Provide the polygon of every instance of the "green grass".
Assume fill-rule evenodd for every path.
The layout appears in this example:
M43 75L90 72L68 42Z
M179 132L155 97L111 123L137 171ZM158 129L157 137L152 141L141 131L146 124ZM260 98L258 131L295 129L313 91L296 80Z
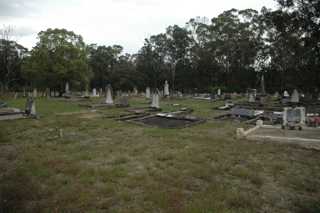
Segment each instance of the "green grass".
M160 101L164 111L180 109L171 105L175 103L195 109L193 114L208 119L206 123L183 129L164 129L141 126L105 118L105 116L124 114L126 109L102 109L95 113L58 116L57 113L86 111L75 103L52 100L40 99L36 102L40 120L29 119L0 122L0 212L188 212L193 213L228 212L318 212L320 199L320 157L318 152L285 145L249 142L235 139L235 130L241 125L236 123L215 121L211 120L218 112L212 109L220 103L213 103L188 99ZM131 106L147 106L146 100L141 98L130 99ZM25 99L7 100L10 106L23 107ZM64 135L60 138L60 129Z

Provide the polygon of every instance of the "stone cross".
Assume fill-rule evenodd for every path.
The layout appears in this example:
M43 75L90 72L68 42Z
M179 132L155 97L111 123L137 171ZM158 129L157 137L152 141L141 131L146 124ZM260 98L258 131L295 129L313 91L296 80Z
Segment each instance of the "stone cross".
M164 90L164 96L169 96L170 94L169 89L169 85L167 80L165 81Z
M108 84L108 86L106 88L106 101L105 103L109 105L113 105L114 104L112 95L112 91L111 91L112 89L110 84Z

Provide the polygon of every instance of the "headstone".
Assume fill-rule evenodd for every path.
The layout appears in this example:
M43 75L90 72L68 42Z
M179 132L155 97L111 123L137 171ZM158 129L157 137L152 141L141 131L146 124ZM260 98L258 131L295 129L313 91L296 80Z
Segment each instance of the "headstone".
M151 108L159 109L160 108L159 103L159 92L157 88L152 95L152 99Z
M255 99L254 94L250 93L249 96L249 101L250 103L254 103L255 101Z
M55 93L52 89L50 92L50 96L53 97L55 96Z
M23 88L23 97L26 97L26 90L27 89Z
M135 87L134 86L133 92L134 96L137 96L138 94L138 89Z
M152 98L151 97L150 87L147 87L146 90L146 98L148 99Z
M36 98L38 94L37 93L37 89L35 87L33 90L33 95L32 93L33 98Z
M261 78L261 92L264 96L266 93L265 88L265 84L264 75L262 75Z
M17 99L18 98L18 94L19 93L15 92L14 97L14 99Z
M28 97L27 100L25 110L26 114L30 116L36 116L36 111L35 102L33 98L34 97Z
M291 102L294 103L299 103L299 94L297 90L295 89L292 94L291 98Z
M283 97L288 98L290 97L289 93L286 91L284 91L283 96Z
M221 89L219 88L217 92L217 95L220 96L221 96Z
M118 104L116 104L120 107L129 107L129 104L128 95L122 95L119 99Z
M93 97L97 97L97 93L96 88L93 88L92 95Z
M99 93L100 97L104 96L103 95L103 90L104 89L100 88Z
M305 125L306 121L306 111L304 107L295 107L297 108L286 107L285 109L284 107L283 120L283 126L287 126L288 125L290 126L298 124L301 125Z
M279 94L280 96L279 92L277 92L274 94L274 98L279 98Z
M67 82L66 81L65 89L65 93L68 94L70 93L69 83Z
M104 103L111 105L113 105L114 104L112 96L112 89L110 84L108 84L108 86L106 88L106 102Z
M164 90L164 96L169 96L170 94L169 89L169 85L167 80L165 81Z

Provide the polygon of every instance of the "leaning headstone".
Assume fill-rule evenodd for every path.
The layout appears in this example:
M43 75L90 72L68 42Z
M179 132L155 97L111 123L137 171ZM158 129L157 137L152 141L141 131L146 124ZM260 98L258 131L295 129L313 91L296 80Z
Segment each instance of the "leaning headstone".
M152 98L151 97L150 87L147 87L146 90L146 98L148 99Z
M295 89L292 94L291 98L291 102L294 103L299 103L299 94L297 90Z
M151 108L159 109L160 108L159 101L159 91L156 89L152 95L152 99Z
M286 91L284 91L283 96L283 97L288 98L290 97L289 93Z
M169 96L170 94L169 89L169 85L167 80L165 81L164 90L164 96Z
M32 93L33 98L36 98L38 94L37 91L37 89L35 87L33 90L33 95Z
M106 102L105 103L109 105L113 105L114 104L112 96L112 89L110 84L109 84L106 89Z
M65 93L68 94L70 93L69 83L67 82L66 81L65 89Z

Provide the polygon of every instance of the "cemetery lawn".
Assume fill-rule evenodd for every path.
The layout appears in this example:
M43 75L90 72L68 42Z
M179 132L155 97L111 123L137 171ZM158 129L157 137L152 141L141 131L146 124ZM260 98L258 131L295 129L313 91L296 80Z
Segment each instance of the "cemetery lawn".
M235 131L241 124L211 120L218 112L212 109L220 103L213 103L188 99L160 102L165 110L179 109L170 104L176 103L195 109L193 114L208 119L206 123L182 129L163 129L143 126L115 120L107 117L125 112L125 109L104 109L90 113L57 115L57 113L79 112L85 110L74 103L54 100L40 99L36 102L40 120L29 119L10 121L0 121L0 212L165 212L188 212L192 213L221 212L320 212L320 154L316 151L302 149L298 147L273 143L261 143L235 139ZM25 99L7 100L10 106L24 108ZM136 98L130 101L132 106L148 106L144 99Z

